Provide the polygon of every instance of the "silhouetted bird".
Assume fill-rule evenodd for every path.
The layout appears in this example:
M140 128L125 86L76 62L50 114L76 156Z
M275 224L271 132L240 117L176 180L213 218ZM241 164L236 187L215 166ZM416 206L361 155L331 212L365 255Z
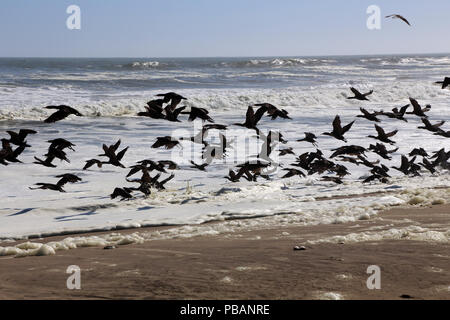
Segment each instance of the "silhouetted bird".
M363 100L361 101L365 100L369 101L369 99L367 99L367 96L371 95L373 92L373 90L372 90L368 92L363 94L358 91L358 90L353 87L352 87L349 89L353 92L354 96L353 97L349 97L346 99L350 99Z
M332 124L333 126L333 131L331 132L325 132L322 134L331 136L337 139L346 142L348 141L343 137L345 133L350 130L355 121L350 122L350 123L343 127L341 125L341 121L339 116L337 115L334 120Z
M151 148L155 148L164 147L167 149L171 149L180 144L178 140L174 140L173 138L169 136L164 136L166 137L157 137L157 141L151 146Z
M311 175L316 173L321 174L332 169L336 166L336 163L335 163L324 158L319 158L321 159L317 159L312 162L311 161L309 172L308 170L308 175Z
M381 176L389 178L391 176L388 173L390 169L386 166L382 164L380 165L382 166L374 166L370 171L372 174L381 175Z
M213 129L220 130L226 130L227 128L227 126L226 125L216 124L206 124L202 126L205 131Z
M62 192L67 192L62 188L65 184L70 183L75 183L81 181L82 179L77 176L73 174L62 174L55 177L60 178L60 179L56 184L44 183L36 183L35 185L39 186L35 188L28 187L30 188L28 189L34 190L41 189L46 190L50 190Z
M392 158L392 157L388 155L395 152L399 149L398 148L391 150L387 150L385 145L383 144L377 143L376 145L372 145L372 143L369 147L369 150L372 151L377 154L383 158L387 160L391 160Z
M334 149L330 150L332 151L336 151L329 157L332 158L333 158L337 156L346 154L347 155L356 155L354 156L360 155L364 155L367 150L368 149L362 148L364 147L353 145L349 145L351 146L344 146Z
M442 136L448 138L450 138L450 131L446 131L439 129L438 131L433 134L433 135L437 135Z
M73 147L76 146L76 145L65 139L61 138L57 138L57 139L46 141L50 143L49 149L57 149L62 150L66 148L71 149L69 150L75 151Z
M398 108L394 108L393 107L392 112L385 112L383 111L377 112L377 114L389 117L390 118L405 121L403 122L408 122L406 118L404 118L405 113L406 115L406 110L409 108L410 104L408 104L399 109Z
M239 182L240 178L241 178L242 174L241 175L237 174L232 170L230 169L228 174L229 175L224 177L229 180L231 182Z
M428 153L422 148L414 148L409 154L410 157L416 156L429 157Z
M345 166L338 164L336 164L328 170L330 173L334 173L338 176L342 178L343 177L347 175L351 175L351 174Z
M432 163L425 158L423 158L421 163L419 163L420 165L429 171L430 171L431 174L434 174L436 171L435 166L436 168L435 164Z
M132 168L127 176L128 177L139 171L143 170L143 168L151 172L151 171L155 170L163 173L167 173L166 171L163 163L154 161L149 159L145 159L145 160L138 161L138 165L131 166L130 168ZM176 165L174 162L173 165L174 163L176 167Z
M172 122L181 122L178 118L179 114L186 108L184 105L183 107L177 108L173 110L171 108L167 107L165 108L165 112L166 114L165 119Z
M317 147L316 139L317 139L316 135L312 133L308 132L305 132L305 138L297 140L295 141L300 142L304 141L307 142L308 142L312 144Z
M154 183L155 187L159 190L164 190L165 188L165 186L164 186L168 181L172 180L175 176L174 174L171 174L169 177L161 181L155 181Z
M207 110L203 108L191 107L191 109L189 113L188 111L189 116L188 121L193 121L198 118L204 121L208 121L209 122L214 123L214 120L207 114L209 114L208 110Z
M267 107L261 106L255 113L252 107L250 105L247 110L245 122L243 124L237 123L233 124L240 126L255 130L258 134L259 130L256 126L264 114L267 110Z
M410 97L410 101L413 107L413 111L411 112L407 112L407 114L413 114L418 116L427 118L428 116L424 113L427 112L431 109L431 107L430 105L425 106L427 107L426 108L422 108L419 103L415 99L411 98Z
M33 188L29 187L30 190L35 190L39 189L57 191L62 192L66 192L62 187L62 186L57 184L41 183L36 183L35 185L39 186L35 188Z
M58 110L46 119L43 121L47 123L52 123L63 119L72 114L78 116L82 116L82 114L75 109L69 106L65 105L60 105L58 106L47 106L44 108L49 109L54 109Z
M255 161L248 161L242 164L237 165L238 168L240 168L239 173L247 171L249 171L253 173L257 173L260 174L264 169L268 168L271 164L270 162L263 162L259 160Z
M433 156L430 157L430 159L434 159L433 163L434 163L435 166L445 164L450 158L450 152L446 152L444 148L443 148L438 151L434 152L433 151Z
M398 131L399 130L395 130L389 133L386 133L383 128L375 124L375 128L378 134L379 135L375 136L369 135L368 137L380 140L380 141L391 144L395 144L395 142L389 139L389 138L394 136Z
M174 92L170 92L168 93L162 94L158 94L155 96L163 97L163 103L168 103L170 100L170 105L168 106L171 111L174 111L177 105L183 100L187 100L188 99Z
M444 89L450 85L450 77L445 77L443 81L438 81L434 83L438 84L442 84L442 89Z
M292 168L285 168L284 171L289 171L281 178L287 178L295 176L304 177L305 177L305 174L300 170Z
M362 164L367 167L372 168L376 166L376 165L380 163L380 160L374 161L373 162L369 161L364 157L360 155L357 156L360 161L360 164Z
M289 154L294 155L295 155L295 154L292 147L288 148L282 149L279 150L279 156L284 156Z
M96 159L89 159L91 160L87 160L85 166L84 165L83 170L85 170L89 168L94 165L97 165L98 168L101 168L104 162L101 161Z
M206 167L208 166L208 163L204 163L200 165L196 164L195 162L191 160L190 163L193 165L192 168L195 168L202 171L206 171Z
M392 14L385 17L386 18L399 19L403 21L410 26L411 26L408 20L402 16L398 14Z
M48 154L45 160L43 160L35 156L34 159L37 161L33 162L33 163L42 165L48 167L54 168L57 166L51 163L55 159L55 155L50 153L51 154Z
M112 194L110 195L111 199L115 199L117 197L121 197L121 201L130 199L133 197L131 193L133 189L125 187L123 188L115 188Z
M429 120L426 118L421 118L422 123L423 121L424 126L420 126L417 128L422 129L424 129L433 132L437 132L441 131L440 127L445 123L445 121L441 121L435 124L431 124Z
M9 140L3 138L2 140L1 138L2 144L2 148L0 151L0 163L4 165L8 165L8 162L12 162L16 163L17 162L21 162L17 157L23 152L26 146L26 144L19 145L16 149L13 150L12 148Z
M363 163L359 161L358 158L351 157L345 156L339 156L338 161L348 162L354 164L358 166L361 164Z
M409 175L409 174L414 172L411 167L414 162L416 158L417 157L413 157L410 161L406 156L402 156L401 159L401 163L400 167L392 167L392 168L397 170L405 174L405 175Z
M61 179L56 184L62 186L68 183L76 183L82 181L82 179L77 176L73 174L64 174L60 175L57 175L56 177Z
M364 179L362 183L367 183L371 182L375 180L377 180L382 183L387 183L389 182L388 178L378 174L373 174Z
M14 144L19 146L25 144L26 147L29 147L29 145L27 145L25 140L28 134L36 134L37 132L33 130L27 129L19 129L21 130L17 133L12 131L6 131L10 136L10 140L9 138L10 143Z
M165 117L165 115L161 112L164 110L160 109L162 110L151 108L153 107L146 106L147 111L143 112L140 112L136 115L141 116L149 117L155 119L164 119Z
M360 108L360 111L364 114L355 116L357 117L364 118L370 121L379 122L381 121L375 116L379 113L373 112L375 113L369 113L366 109L362 108Z
M147 102L147 106L151 109L157 111L162 112L163 110L164 99L155 99Z
M262 107L267 108L267 113L271 118L271 120L275 120L278 117L285 119L292 119L288 116L288 112L287 111L283 109L279 109L273 105L269 103L262 103L260 104L255 104L254 106Z
M126 147L116 154L117 151L121 143L121 142L120 138L114 145L110 145L109 147L105 144L103 144L103 146L104 154L100 154L99 156L107 157L110 160L106 162L103 162L103 164L110 164L114 166L125 168L125 166L120 162L127 151L129 147Z

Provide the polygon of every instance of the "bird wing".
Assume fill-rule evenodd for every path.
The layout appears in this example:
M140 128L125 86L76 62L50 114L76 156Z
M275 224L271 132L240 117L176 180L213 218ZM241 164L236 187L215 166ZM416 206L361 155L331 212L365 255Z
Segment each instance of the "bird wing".
M22 140L25 139L28 134L36 134L37 132L33 130L29 129L21 129L19 132L19 136Z
M109 150L113 151L111 152L116 152L121 143L121 142L120 138L115 144L110 146Z
M402 155L401 160L401 168L408 168L409 166L409 162L406 156Z
M419 103L417 102L418 101L412 98L410 98L410 101L413 106L414 110L415 111L419 111L419 112L421 111L421 107Z
M25 144L22 144L13 151L13 157L16 158L23 152L25 148Z
M18 135L16 132L12 131L6 131L10 136L12 140L13 137L17 137Z
M397 19L398 18L405 22L406 23L410 26L411 26L408 20L402 16L401 15L397 15Z
M348 131L349 131L352 126L353 125L355 121L352 121L352 122L348 124L342 128L342 134L344 134Z
M246 113L246 119L245 124L249 124L253 123L255 114L254 115L254 111L252 107L250 106L249 106Z
M431 126L435 127L433 128L438 128L442 126L444 124L445 124L446 121L441 121Z
M422 117L421 120L425 126L427 128L432 127L432 126L428 119Z
M175 177L174 173L173 175L172 173L169 177L159 182L161 186L162 185L163 185Z
M52 109L61 110L69 106L63 105L59 105L57 106L51 105L44 107L47 109Z
M399 113L403 116L408 108L409 108L410 104L404 106L400 109Z
M360 110L365 116L369 116L370 114L367 110L361 107Z
M332 125L333 127L333 131L337 132L341 132L342 130L340 117L338 114L333 121Z
M400 19L406 23L410 26L411 26L407 19L402 16L398 14L392 14L385 17L386 18Z
M178 116L181 112L182 111L187 107L185 106L178 108L175 110L173 112L174 117L177 118Z
M351 87L350 89L357 97L357 95L361 95L361 94L358 90L353 87Z
M387 136L388 138L394 136L396 133L397 135L398 130L395 130L391 132L386 134L386 138Z
M386 135L384 129L379 126L375 124L375 128L379 136L384 136Z
M64 109L67 113L76 115L77 116L82 116L82 114L77 110L69 106L65 106Z
M260 120L264 114L268 109L267 106L262 106L260 107L259 107L254 116L254 125L256 125Z
M61 120L67 117L68 115L65 111L61 110L59 110L51 115L46 119L43 121L46 123L53 123L57 121Z
M126 147L126 148L119 152L116 157L119 162L123 157L124 155L127 151L129 147Z

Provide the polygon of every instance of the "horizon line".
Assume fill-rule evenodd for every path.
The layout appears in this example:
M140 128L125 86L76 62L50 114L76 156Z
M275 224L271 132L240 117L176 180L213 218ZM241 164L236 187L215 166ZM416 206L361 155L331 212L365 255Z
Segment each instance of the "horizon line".
M424 52L420 53L414 52L416 53L370 53L348 54L333 54L305 55L268 55L254 56L250 55L234 56L176 56L108 56L0 56L0 59L12 59L16 58L29 59L36 59L40 58L45 59L115 59L177 59L200 59L223 58L274 58L279 57L283 58L298 57L340 57L363 56L383 56L420 55L431 55L450 54L450 52Z

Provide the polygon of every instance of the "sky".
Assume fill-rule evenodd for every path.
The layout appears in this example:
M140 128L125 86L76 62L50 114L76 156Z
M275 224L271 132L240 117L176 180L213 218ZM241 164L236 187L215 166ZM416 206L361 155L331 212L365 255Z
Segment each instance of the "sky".
M450 0L425 1L421 0L348 0L342 1L328 0L167 0L0 0L0 57L217 57L240 56L300 56L323 55L392 54L427 53L450 53L448 34L450 28ZM380 30L369 30L365 24L369 16L366 12L369 5L379 5L382 17ZM81 30L69 30L65 24L70 14L65 12L69 5L78 5L81 11ZM402 14L411 22L412 28L399 20L384 19L384 16L395 13Z

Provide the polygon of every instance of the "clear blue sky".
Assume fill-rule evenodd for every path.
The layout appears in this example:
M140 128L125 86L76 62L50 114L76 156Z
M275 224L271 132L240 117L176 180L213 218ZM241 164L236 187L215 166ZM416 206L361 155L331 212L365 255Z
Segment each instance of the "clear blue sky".
M421 0L341 0L221 0L37 0L0 0L0 57L150 57L267 56L335 55L354 54L413 53L431 53L450 52L450 0L425 1ZM383 18L381 31L371 31L366 28L366 8L373 3L380 6ZM76 3L81 9L81 30L67 30L66 25L66 7ZM387 20L383 16L397 12L408 18L413 26L409 27L399 20Z

